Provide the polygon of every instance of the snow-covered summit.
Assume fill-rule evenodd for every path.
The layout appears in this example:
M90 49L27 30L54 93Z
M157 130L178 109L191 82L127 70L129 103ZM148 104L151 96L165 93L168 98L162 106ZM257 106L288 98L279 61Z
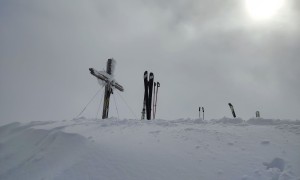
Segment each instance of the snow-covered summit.
M20 179L24 180L47 179L67 179L78 180L89 179L138 180L145 179L153 180L164 179L215 180L219 179L226 180L300 180L300 158L299 154L300 144L300 122L268 119L251 119L247 121L238 118L234 119L225 117L221 119L206 121L199 119L157 120L150 121L132 120L127 119L121 120L113 118L104 120L88 119L83 118L70 120L57 121L21 123L11 123L0 127L0 179L13 180Z

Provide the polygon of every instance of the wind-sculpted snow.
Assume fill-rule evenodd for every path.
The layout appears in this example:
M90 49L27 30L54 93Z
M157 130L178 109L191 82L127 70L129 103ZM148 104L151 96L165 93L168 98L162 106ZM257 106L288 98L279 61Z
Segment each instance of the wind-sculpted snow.
M81 152L87 143L86 139L80 135L67 133L61 131L62 127L56 127L50 130L36 129L31 128L33 124L22 125L18 123L14 123L1 127L0 132L1 136L0 140L0 179L44 179L42 178L51 179L61 172L61 170L73 165L84 152Z
M120 120L113 118L104 120L83 118L59 121L42 121L26 123L12 123L0 127L0 179L15 180L31 180L50 179L79 180L90 179L139 180L144 179L152 180L165 179L180 180L184 179L195 180L209 180L213 179L228 180L299 180L300 158L299 154L300 144L300 128L299 121L277 120L257 118L245 121L239 118L224 118L206 121L199 119L158 120L146 121L128 119Z

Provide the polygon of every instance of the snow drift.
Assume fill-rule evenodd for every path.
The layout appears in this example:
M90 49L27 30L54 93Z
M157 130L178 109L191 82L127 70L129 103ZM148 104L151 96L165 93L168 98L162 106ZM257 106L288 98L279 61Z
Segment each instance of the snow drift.
M87 119L82 118L72 120L23 123L12 123L0 127L0 179L14 180L19 179L25 180L46 179L96 179L137 180L146 179L153 180L164 179L215 180L220 179L229 180L300 180L300 158L299 154L300 144L300 121L289 121L266 119L251 119L247 121L240 119L223 118L218 120L204 121L200 119L156 120L150 121L109 119L105 120Z

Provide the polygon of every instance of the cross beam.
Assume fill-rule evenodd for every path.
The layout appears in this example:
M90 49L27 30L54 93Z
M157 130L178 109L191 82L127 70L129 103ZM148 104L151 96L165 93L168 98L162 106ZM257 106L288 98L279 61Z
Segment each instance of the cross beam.
M110 96L113 92L113 88L115 88L122 92L124 91L124 90L123 86L118 83L113 79L113 75L114 69L116 62L114 59L108 59L107 64L106 71L98 71L92 68L89 68L91 74L97 78L97 79L101 80L106 83L105 87L104 98L103 108L102 119L104 119L108 118L109 106Z

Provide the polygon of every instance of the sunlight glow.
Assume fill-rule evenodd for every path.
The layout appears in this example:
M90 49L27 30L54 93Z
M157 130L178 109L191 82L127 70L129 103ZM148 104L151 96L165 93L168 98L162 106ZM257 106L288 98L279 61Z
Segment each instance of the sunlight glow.
M250 16L255 20L266 20L272 18L280 9L283 5L284 4L284 0L245 0L245 2L246 8Z

